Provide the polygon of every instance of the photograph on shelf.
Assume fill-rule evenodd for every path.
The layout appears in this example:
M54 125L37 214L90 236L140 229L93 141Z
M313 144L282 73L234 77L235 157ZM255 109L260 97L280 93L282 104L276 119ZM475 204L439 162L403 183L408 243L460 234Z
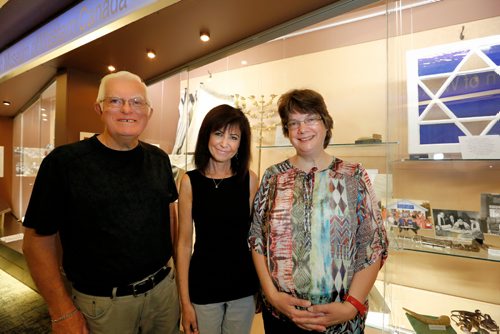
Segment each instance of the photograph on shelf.
M434 209L432 210L436 236L441 238L450 239L464 240L483 239L483 234L485 231L485 226L480 224L479 212L441 209Z
M430 217L431 210L429 201L409 199L393 199L387 206L385 216L385 220L388 227L401 234L411 232L417 234L419 230L432 230L433 226Z
M481 196L481 203L480 218L486 227L484 232L492 234L500 235L500 194L487 193L483 193Z

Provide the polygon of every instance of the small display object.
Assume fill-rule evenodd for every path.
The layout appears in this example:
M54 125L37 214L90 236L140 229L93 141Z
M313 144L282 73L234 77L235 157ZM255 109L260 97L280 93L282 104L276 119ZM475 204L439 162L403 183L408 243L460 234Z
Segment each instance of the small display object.
M433 217L435 225L436 236L451 239L464 239L468 240L477 239L483 239L484 225L482 229L481 226L479 216L479 212L438 209L433 209Z
M374 144L381 143L382 141L382 135L378 134L372 134L372 136L370 137L361 137L355 140L355 144Z
M481 242L474 239L470 240L461 239L459 240L453 240L440 238L440 239L432 237L427 237L419 235L413 235L410 239L413 243L419 246L426 247L433 249L439 249L456 250L474 252L480 252L481 249L490 249Z
M29 147L14 147L14 152L15 168L16 176L28 176L32 177L36 176L41 163L44 157L47 156L54 147L49 143L45 148Z
M499 327L496 322L489 314L483 313L477 309L473 312L464 310L455 310L451 311L451 318L456 325L465 333L499 333Z
M388 226L392 229L396 229L399 233L403 233L405 231L411 231L416 234L419 229L432 229L433 226L429 218L430 218L431 209L428 201L403 199L396 199L387 205L387 210L385 219Z
M480 212L481 220L486 226L486 232L491 234L500 235L500 194L484 193L481 196L481 210Z
M449 316L443 315L438 317L421 314L415 312L405 308L403 308L408 319L411 325L416 333L425 334L449 333L452 334L457 333L451 326L451 321Z

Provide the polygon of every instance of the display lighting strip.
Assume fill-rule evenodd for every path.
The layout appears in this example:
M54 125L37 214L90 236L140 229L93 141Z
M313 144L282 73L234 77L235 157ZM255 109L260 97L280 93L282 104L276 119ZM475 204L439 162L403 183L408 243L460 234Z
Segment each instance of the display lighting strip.
M285 39L309 33L331 28L364 20L369 19L376 17L390 14L401 11L418 7L442 1L443 0L425 0L417 2L410 4L401 6L394 9L377 11L373 13L368 14L328 24L313 28L307 29L292 33L286 35L272 40L273 41Z

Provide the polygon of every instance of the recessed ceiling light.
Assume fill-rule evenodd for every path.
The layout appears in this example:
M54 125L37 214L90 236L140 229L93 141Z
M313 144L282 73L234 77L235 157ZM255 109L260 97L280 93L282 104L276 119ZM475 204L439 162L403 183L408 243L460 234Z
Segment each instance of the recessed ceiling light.
M109 72L113 72L117 69L112 65L109 65L107 68Z
M208 42L210 40L210 36L208 32L204 31L203 31L201 32L200 33L200 40L204 42Z
M242 60L241 63L241 65L246 65L249 63L245 60Z
M8 106L12 105L11 104L11 102L6 100L4 100L3 103L3 105Z
M154 50L150 49L148 49L147 52L147 57L151 59L152 59L156 58L156 54Z

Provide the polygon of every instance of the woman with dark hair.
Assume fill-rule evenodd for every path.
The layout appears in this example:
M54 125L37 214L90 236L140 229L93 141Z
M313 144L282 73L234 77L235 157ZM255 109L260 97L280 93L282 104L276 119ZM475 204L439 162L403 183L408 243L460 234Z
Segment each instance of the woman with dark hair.
M179 199L179 236L177 250L178 285L182 308L182 322L184 333L220 334L225 333L244 334L250 332L255 311L255 295L258 289L258 281L247 244L251 207L258 183L256 174L249 170L251 134L249 122L241 110L227 105L221 105L212 109L203 120L198 137L194 158L196 169L186 173L181 180ZM196 241L192 254L193 234L193 221L196 232Z
M332 136L333 121L320 94L313 90L291 90L279 98L278 107L284 134L290 141L296 152L293 156L267 169L255 198L253 216L249 238L256 270L260 280L264 300L263 317L266 334L298 334L313 331L350 334L363 333L367 310L367 296L387 255L387 239L379 207L366 170L359 163L349 163L328 154L325 150Z

